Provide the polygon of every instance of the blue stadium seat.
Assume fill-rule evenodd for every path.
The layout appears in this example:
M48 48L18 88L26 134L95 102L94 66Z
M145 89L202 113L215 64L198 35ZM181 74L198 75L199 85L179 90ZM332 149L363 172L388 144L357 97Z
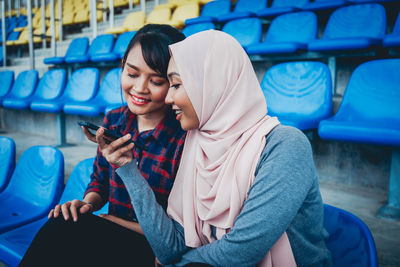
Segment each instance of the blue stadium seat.
M328 139L393 146L400 146L400 104L399 106L400 92L399 88L400 80L400 59L386 59L367 62L357 67L351 76L338 111L333 117L322 121L319 126L319 134L322 138Z
M132 39L136 32L125 32L118 36L118 37L113 48L112 52L109 52L105 50L103 50L107 52L100 52L95 55L92 56L90 60L98 62L113 61L118 60L122 58L128 46L131 39ZM108 35L108 40L111 39Z
M300 10L302 6L308 3L310 1L306 0L273 0L272 5L271 7L262 9L257 12L257 16L260 17L270 17L293 12Z
M327 248L331 251L333 266L338 267L344 266L349 267L378 267L376 247L374 239L367 225L357 217L349 212L336 207L324 204L324 228L329 232L329 237L326 241Z
M343 6L347 4L347 0L316 0L313 2L307 3L302 6L301 8L302 10L315 11L331 9L335 9Z
M0 235L0 261L1 261L12 267L17 266L25 253L37 232L47 220L47 216L39 220L4 233ZM86 188L90 180L90 174L92 173L93 165L93 159L87 159L82 161L77 165L76 165L69 178L61 197L60 204L61 204L74 199L82 199ZM108 202L103 208L93 214L108 214Z
M203 8L199 17L185 20L185 25L190 25L200 23L205 23L216 22L220 16L227 14L230 12L230 8L231 2L230 0L215 0L217 1L212 1L207 3Z
M400 45L400 11L399 14L395 23L392 33L385 36L383 40L383 46L386 47L399 47Z
M32 101L52 100L60 96L63 91L65 87L66 79L66 71L63 69L53 69L46 72L40 80L33 95L27 98L17 99L13 99L12 106L8 106L8 108L21 109L28 109Z
M390 2L399 1L397 0L347 0L351 3L359 4L366 3L379 3Z
M97 94L93 99L83 102L70 102L65 104L63 109L66 114L73 114L89 116L97 116L105 112L106 108L110 106L122 106L124 97L123 96L121 86L121 68L115 68L108 72L105 76L99 90Z
M10 138L6 137L0 136L0 160L1 164L0 171L0 193L5 189L8 184L14 170L15 166L15 157L16 149L14 140Z
M201 23L191 24L185 27L182 31L183 34L187 37L193 34L203 31L213 29L215 29L215 27L214 23L210 22L204 22L206 23Z
M14 71L9 70L5 70L0 72L0 105L2 101L2 100L10 91L13 85L14 81Z
M288 62L275 65L266 72L261 83L262 89L267 101L268 109L268 114L272 116L277 116L282 124L293 126L301 130L305 130L317 128L320 121L332 114L332 85L330 73L328 68L325 64L318 62Z
M72 75L68 81L65 89L63 94L59 97L55 99L50 99L36 100L31 102L31 109L35 111L55 113L59 113L62 109L65 104L71 102L79 101L83 102L88 100L92 98L96 95L98 89L99 83L99 70L95 68L83 68L75 71Z
M254 17L256 16L256 12L266 8L267 4L267 0L238 0L234 9L233 12L227 13L229 14L219 16L218 19L219 22L224 22L236 19Z
M114 35L112 34L101 34L103 35L98 35L92 42L89 49L88 54L90 61L95 62L99 62L103 61L104 55L112 53L113 48L114 44Z
M7 108L18 109L23 109L27 106L21 106L21 102L27 101L31 97L35 91L38 80L38 72L35 70L31 70L27 71L24 71L19 74L9 94L6 95L2 101L2 106Z
M21 32L17 31L12 31L7 37L7 41L14 41L18 40L19 36Z
M269 28L266 36L264 42L248 46L246 50L248 54L264 54L287 53L294 53L301 49L306 49L308 42L315 39L317 35L317 18L315 14L311 12L296 12L294 13L284 14L277 17L273 20Z
M311 51L326 51L349 50L367 49L374 45L380 45L386 31L386 13L384 7L378 4L364 4L360 5L355 5L339 8L333 12L329 19L323 35L322 39L316 40L309 43L308 48Z
M50 210L58 201L61 195L64 183L64 159L62 154L57 148L46 146L35 146L26 150L21 156L16 166L8 186L0 195L0 230L0 234L31 222L47 215Z
M131 40L134 36L136 33L136 31L129 31L131 32L126 32L119 35L115 43L113 50L113 54L116 54L118 57L118 59L122 59L129 44Z
M227 22L221 30L231 35L246 49L249 45L261 42L262 32L262 25L260 19L256 18L245 18L241 19L238 19Z
M86 56L87 51L89 46L89 39L86 37L80 37L82 38L77 38L73 40L72 40L64 57L53 57L45 58L44 60L44 64L53 64L74 63L86 62L89 60Z

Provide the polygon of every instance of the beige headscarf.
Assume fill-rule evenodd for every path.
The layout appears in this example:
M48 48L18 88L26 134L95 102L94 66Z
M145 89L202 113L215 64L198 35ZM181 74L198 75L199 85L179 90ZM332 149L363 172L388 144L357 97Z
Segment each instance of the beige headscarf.
M276 118L267 116L267 105L250 60L240 44L228 34L218 31L211 30L192 35L183 41L170 46L171 53L175 61L184 87L199 119L200 124L198 129L188 131L178 172L169 199L167 213L184 227L186 246L197 247L214 241L211 231L211 226L216 227L217 240L228 232L240 212L249 190L255 179L255 170L265 145L265 136L280 123ZM287 237L284 233L285 241L284 246L295 261Z

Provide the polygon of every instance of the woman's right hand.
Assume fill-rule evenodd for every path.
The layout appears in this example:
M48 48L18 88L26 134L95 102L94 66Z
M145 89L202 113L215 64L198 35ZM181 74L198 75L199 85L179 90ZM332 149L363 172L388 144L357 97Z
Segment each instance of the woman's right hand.
M66 203L60 205L56 205L55 208L50 211L48 217L49 219L53 217L57 218L60 214L61 213L66 221L71 217L75 223L78 219L78 209L80 214L89 213L93 212L94 210L93 204L75 199L74 200L66 202Z

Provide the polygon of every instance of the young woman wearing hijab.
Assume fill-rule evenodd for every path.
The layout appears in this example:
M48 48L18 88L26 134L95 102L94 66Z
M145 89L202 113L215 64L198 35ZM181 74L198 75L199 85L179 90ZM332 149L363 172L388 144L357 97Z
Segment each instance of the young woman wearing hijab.
M126 140L131 139L141 142L147 149L129 145L122 148L123 152L132 154L136 160L141 175L145 177L156 197L157 202L166 210L168 197L177 171L184 141L185 134L170 107L164 103L169 86L167 75L167 68L170 57L168 45L185 39L184 35L176 29L167 25L147 25L137 32L129 44L122 61L121 85L123 94L128 105L111 111L105 116L103 127L123 135ZM22 261L20 266L58 266L62 265L77 266L101 266L126 265L135 261L135 255L129 250L135 246L125 246L124 240L132 244L135 239L137 245L136 250L144 264L154 265L154 256L144 237L130 230L142 233L127 191L119 176L115 172L117 166L109 164L102 152L105 146L99 145L90 181L82 201L77 199L56 206L49 214L49 221L38 234ZM89 214L99 209L108 201L109 203L109 213L100 217ZM91 135L84 127L84 132L89 139L97 143L96 137Z
M195 262L216 266L325 266L331 266L330 253L324 243L327 233L323 227L323 206L310 144L302 132L294 128L280 125L276 117L268 117L266 101L248 56L236 40L223 32L210 30L193 35L183 41L170 46L171 58L168 70L170 87L166 100L174 109L183 129L188 131L178 173L168 201L167 215L157 203L150 187L138 171L133 157L127 154L123 161L117 171L126 186L141 227L156 256L162 264L181 266ZM117 142L109 146L108 157L120 154Z

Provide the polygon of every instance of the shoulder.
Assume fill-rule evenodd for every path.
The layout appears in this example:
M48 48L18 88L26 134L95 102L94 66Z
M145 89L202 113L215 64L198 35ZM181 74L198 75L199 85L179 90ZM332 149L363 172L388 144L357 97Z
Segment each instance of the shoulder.
M264 151L274 148L281 150L288 150L292 151L298 149L302 150L305 149L311 149L309 141L302 131L301 131L296 128L289 126L279 125L273 129L266 137L266 145Z
M116 125L120 125L122 121L124 121L126 117L130 115L131 114L131 116L135 116L135 115L129 112L129 110L127 106L123 106L118 108L117 108L110 111L105 115L103 125L109 128Z

